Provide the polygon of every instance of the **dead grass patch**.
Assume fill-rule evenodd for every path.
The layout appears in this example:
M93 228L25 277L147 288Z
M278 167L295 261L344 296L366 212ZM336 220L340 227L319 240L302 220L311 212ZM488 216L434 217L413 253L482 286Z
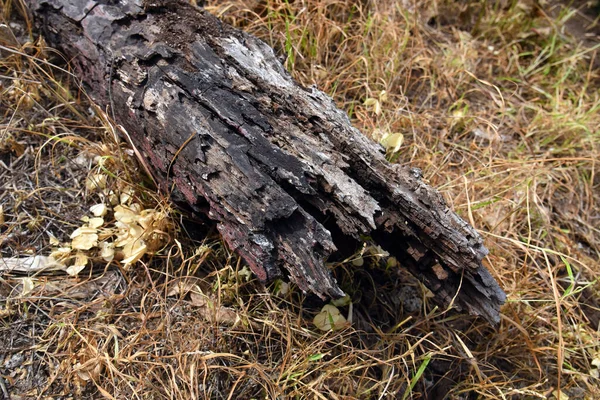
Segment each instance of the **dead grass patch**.
M376 251L367 252L360 271L348 260L335 265L335 273L352 299L353 327L322 333L311 324L323 304L293 289L282 294L279 282L265 288L247 276L239 259L228 251L204 221L189 221L169 206L169 201L156 192L126 144L118 139L118 127L90 103L58 55L33 36L18 15L18 3L2 1L3 25L0 34L0 151L1 257L48 255L53 247L49 234L65 244L91 206L105 198L85 186L88 175L105 173L108 191L133 187L132 197L144 207L165 211L173 222L166 244L147 254L131 268L96 258L75 278L62 273L0 273L0 389L14 398L75 397L195 399L200 398L456 398L544 398L553 397L590 399L599 397L600 339L599 331L600 181L597 171L600 143L600 99L598 70L594 68L593 50L562 30L571 15L567 7L553 18L532 2L368 1L331 0L231 2L209 2L207 9L275 46L296 78L307 85L314 84L334 96L360 129L378 141L384 133L402 133L405 143L389 159L421 168L426 179L441 191L455 210L481 230L491 251L486 264L509 294L500 325L494 330L481 321L436 308L418 282L389 270Z

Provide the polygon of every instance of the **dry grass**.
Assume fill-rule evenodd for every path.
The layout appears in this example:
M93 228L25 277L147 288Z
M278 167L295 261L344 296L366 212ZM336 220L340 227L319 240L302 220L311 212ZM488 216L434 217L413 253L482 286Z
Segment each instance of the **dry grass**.
M169 206L140 170L126 144L117 141L117 127L90 105L59 57L32 36L24 22L0 30L0 152L1 256L50 253L49 231L63 243L102 195L85 188L86 175L101 172L108 174L108 187L118 191L130 185L139 204L167 212L175 224L168 226L166 244L128 270L95 257L94 265L75 278L59 274L34 274L32 291L24 290L26 281L16 273L0 274L0 388L14 398L264 398L377 399L392 398L513 399L558 397L576 399L600 398L598 374L600 366L600 179L596 171L600 153L600 79L594 48L584 47L564 27L577 16L567 10L547 4L542 11L529 1L493 2L410 1L288 0L208 2L208 10L263 39L278 50L297 80L328 91L362 131L378 140L386 132L403 132L406 144L390 159L421 168L432 185L440 189L453 208L482 232L491 251L486 263L509 296L500 325L494 330L481 321L436 308L419 284L403 276L390 275L372 256L362 272L343 262L334 270L353 300L354 327L322 334L310 322L322 304L295 291L275 296L277 283L266 288L247 278L242 264L202 221L188 221ZM2 0L3 22L20 21L16 3ZM413 311L395 294L400 291L421 298ZM380 100L381 111L375 108L368 98Z

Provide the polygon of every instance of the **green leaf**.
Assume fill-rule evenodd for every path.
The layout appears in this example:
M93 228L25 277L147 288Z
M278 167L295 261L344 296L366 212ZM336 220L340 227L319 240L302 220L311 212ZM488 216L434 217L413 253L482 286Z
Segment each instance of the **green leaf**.
M408 390L404 392L402 399L402 400L406 400L410 394L411 394L414 387L418 381L421 377L428 365L431 359L431 355L429 354L428 353L423 361L419 367L419 368L416 373L411 380L410 385Z

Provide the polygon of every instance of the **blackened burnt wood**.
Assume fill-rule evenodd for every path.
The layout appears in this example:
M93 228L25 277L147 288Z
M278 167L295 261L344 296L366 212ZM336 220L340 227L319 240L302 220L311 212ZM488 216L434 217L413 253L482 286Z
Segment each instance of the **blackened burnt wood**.
M103 107L110 107L118 122L123 125L162 189L215 221L225 241L247 261L256 275L264 282L280 275L284 267L299 287L325 298L344 295L323 262L339 246L370 236L431 290L444 303L481 316L494 323L499 321L499 310L506 296L481 262L487 251L479 234L447 207L439 194L420 180L420 172L387 163L381 148L353 128L346 114L335 106L332 99L314 87L306 88L296 83L284 69L271 48L262 41L222 23L210 14L181 1L130 1L28 0L32 12L47 41L67 55L92 97Z

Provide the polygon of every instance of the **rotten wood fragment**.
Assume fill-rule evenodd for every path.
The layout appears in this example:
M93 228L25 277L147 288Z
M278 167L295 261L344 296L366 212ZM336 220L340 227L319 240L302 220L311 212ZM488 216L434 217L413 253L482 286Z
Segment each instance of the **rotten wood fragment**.
M263 42L220 21L208 13L181 1L153 0L92 1L52 0L27 0L31 10L47 41L65 53L90 94L103 107L110 107L118 122L123 125L162 189L174 199L215 220L224 240L245 259L257 276L264 281L279 276L284 268L300 289L334 299L344 294L323 263L337 248L360 243L361 237L370 236L431 290L443 302L496 323L506 296L481 262L487 251L478 232L448 208L439 193L421 181L419 171L387 163L381 148L353 128L346 114L335 106L332 99L314 87L305 88L296 83L284 69L271 48Z

